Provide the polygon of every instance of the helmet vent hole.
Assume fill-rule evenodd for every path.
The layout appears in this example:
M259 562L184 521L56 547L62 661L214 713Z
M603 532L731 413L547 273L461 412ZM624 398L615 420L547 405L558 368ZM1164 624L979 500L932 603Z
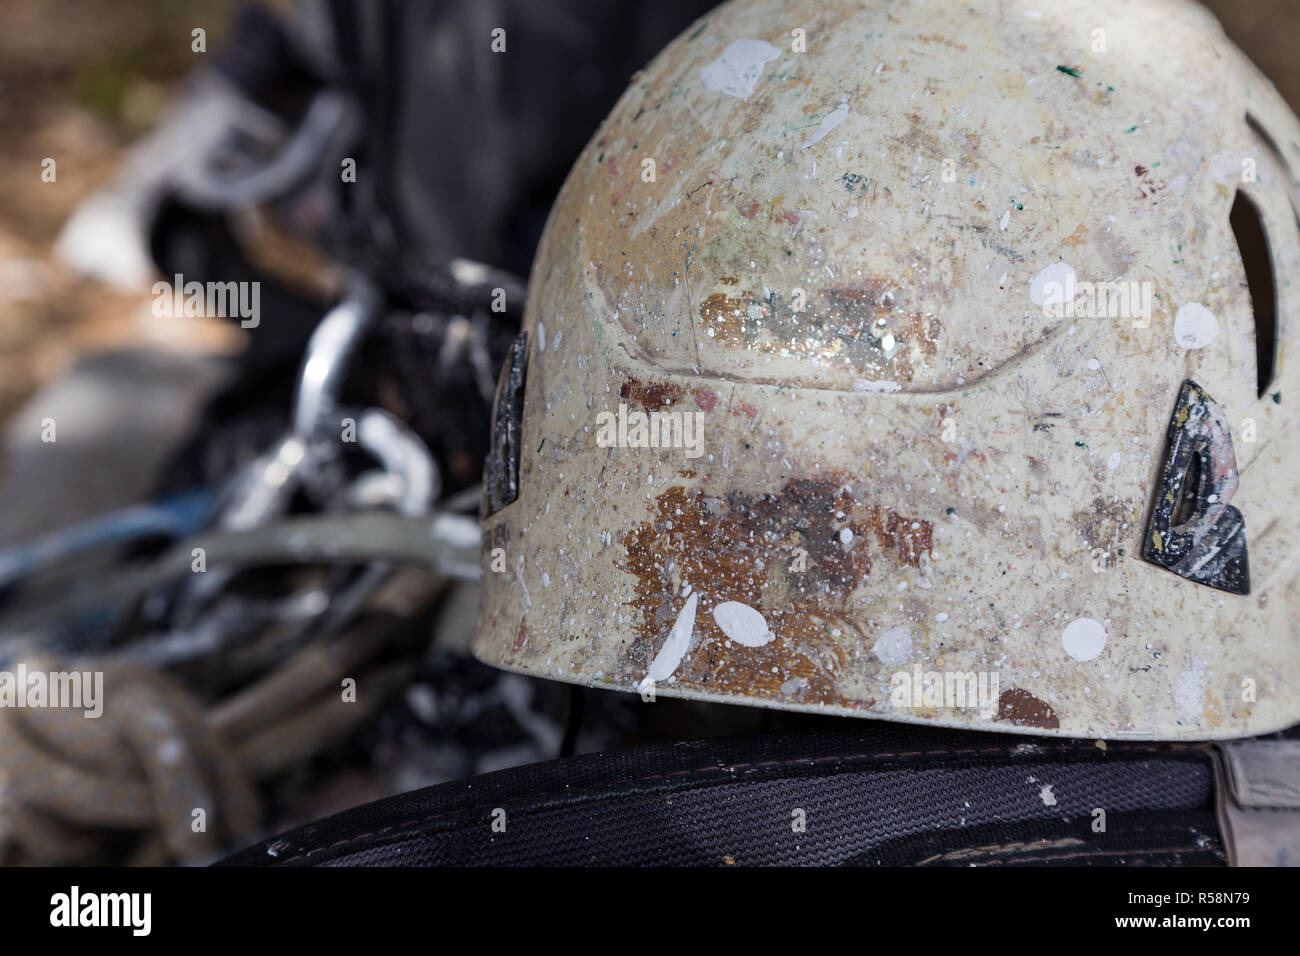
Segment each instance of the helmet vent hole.
M1254 202L1239 190L1230 213L1230 224L1237 242L1248 284L1254 318L1256 343L1257 395L1262 398L1272 382L1276 364L1277 342L1277 307L1275 278L1269 246L1261 215Z
M1281 148L1275 138L1255 116L1248 112L1245 117L1248 128L1255 134L1288 176L1294 178L1293 165ZM1300 155L1300 150L1293 142L1290 147L1295 154Z

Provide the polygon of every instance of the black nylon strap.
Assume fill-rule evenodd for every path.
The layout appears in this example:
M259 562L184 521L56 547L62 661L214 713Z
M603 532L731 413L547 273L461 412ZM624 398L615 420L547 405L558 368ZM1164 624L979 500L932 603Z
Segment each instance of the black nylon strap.
M957 865L1028 861L1074 865L1224 861L1214 818L1213 771L1203 745L1111 744L1103 751L1091 743L874 726L867 728L704 740L546 762L418 791L344 813L263 842L222 861L228 865L728 865L942 864L944 854L975 850L982 858L956 858ZM1050 841L1023 853L1004 849L1007 844ZM1105 812L1105 832L1092 829L1098 808Z

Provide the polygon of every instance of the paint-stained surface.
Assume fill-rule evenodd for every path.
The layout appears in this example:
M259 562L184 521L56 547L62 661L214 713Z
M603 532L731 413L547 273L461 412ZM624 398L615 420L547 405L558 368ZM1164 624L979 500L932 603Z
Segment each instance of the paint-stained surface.
M1265 398L1258 397L1251 299L1228 215L1239 188L1260 208L1278 276L1300 275L1300 236L1292 206L1300 145L1297 120L1203 10L1183 1L893 4L762 0L725 5L689 29L637 77L577 163L551 217L534 271L526 323L564 344L529 357L518 500L487 520L484 550L508 521L506 572L488 573L476 652L487 662L551 678L635 691L654 673L655 693L949 725L1091 737L1203 738L1255 735L1296 722L1300 668L1296 441L1289 405L1300 392L1300 366L1286 358L1300 291L1278 285L1280 361ZM1232 502L1249 529L1250 594L1214 590L1141 558L1164 459L1170 418L1187 377L1213 395L1231 432L1239 478ZM622 404L645 414L700 415L703 455L688 459L678 447L598 447L596 417ZM896 677L916 672L997 678L989 708L900 701ZM1047 312L1055 283L1135 283L1129 314ZM806 31L806 53L791 50L794 27Z
M684 589L707 595L702 609L711 613L715 604L738 602L757 611L777 638L758 649L728 639L714 617L696 619L697 649L673 674L678 685L737 694L758 687L768 696L806 703L836 704L835 676L870 638L853 613L853 596L872 571L873 560L896 567L916 564L928 550L932 529L929 521L901 516L886 507L859 503L845 482L829 479L791 481L775 494L754 496L737 490L720 498L675 485L657 496L655 514L625 535L623 568L636 577L633 604L640 618L630 623L639 637L628 652L629 676L645 671L636 659L652 657ZM847 546L841 538L846 529L852 537Z
M1017 727L1025 727L1052 730L1059 728L1059 720L1050 706L1026 691L1018 688L1014 688L1003 692L999 695L997 720L1006 721Z

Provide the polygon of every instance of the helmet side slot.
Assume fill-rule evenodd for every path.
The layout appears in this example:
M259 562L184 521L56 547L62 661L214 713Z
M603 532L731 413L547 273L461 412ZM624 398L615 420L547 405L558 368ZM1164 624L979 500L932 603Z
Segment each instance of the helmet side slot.
M1277 305L1277 290L1272 252L1260 210L1249 196L1238 190L1230 215L1230 222L1242 261L1248 284L1254 321L1256 348L1257 395L1262 398L1274 380L1278 346Z

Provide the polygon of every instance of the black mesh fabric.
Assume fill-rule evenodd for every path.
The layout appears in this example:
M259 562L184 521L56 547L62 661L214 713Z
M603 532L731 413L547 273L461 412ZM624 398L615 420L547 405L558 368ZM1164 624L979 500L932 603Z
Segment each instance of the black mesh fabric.
M859 729L711 739L574 757L488 774L367 805L264 841L223 861L223 865L867 865L1136 864L1225 862L1215 820L1213 770L1204 745L1092 743L875 726ZM1095 809L1106 812L1105 832L1094 832Z

